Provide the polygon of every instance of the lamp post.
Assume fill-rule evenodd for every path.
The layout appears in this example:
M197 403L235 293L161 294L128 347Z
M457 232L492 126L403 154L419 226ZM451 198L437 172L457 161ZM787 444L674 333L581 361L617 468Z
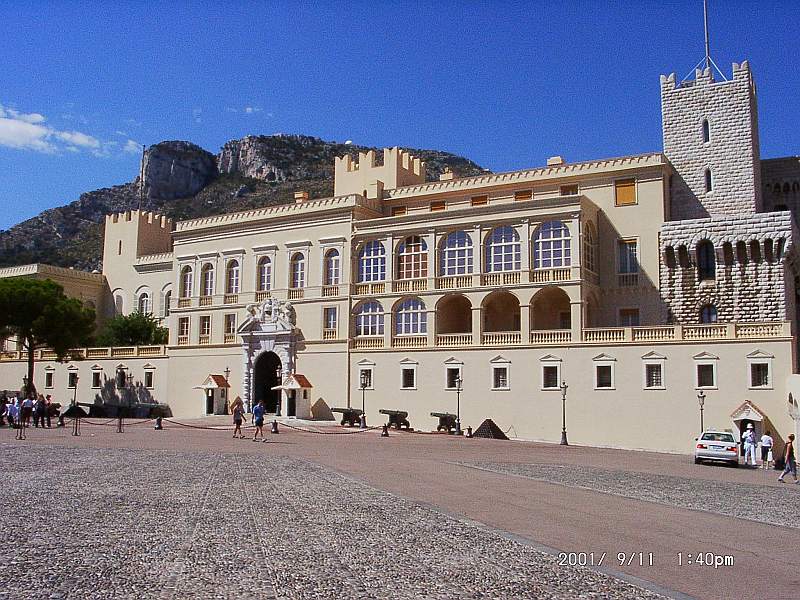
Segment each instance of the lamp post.
M223 397L225 401L224 406L224 411L226 415L228 412L229 396L228 398L229 391L229 380L230 370L227 366L224 372L226 384L228 384L228 386L223 392Z
M700 413L701 435L704 430L704 418L703 416L704 406L706 395L702 389L697 395Z
M365 405L365 391L367 386L368 380L367 370L362 370L360 376L360 386L362 393L362 412L360 416L360 429L364 429L368 426L366 424Z
M567 438L566 426L565 413L566 397L568 386L565 381L562 380L562 383L560 387L562 394L562 429L561 436L560 445L569 445Z
M456 386L457 398L457 409L455 435L461 436L462 434L460 418L460 394L462 389L462 385L463 381L460 372L455 381Z
M26 399L28 395L28 380L29 382L27 375L23 377L23 392L25 396Z
M281 416L281 409L282 397L283 391L278 389L278 399L277 403L275 416ZM282 385L282 367L280 364L276 369L276 375L280 385Z
M76 372L75 377L75 384L73 389L74 391L72 405L75 406L77 405L76 396L77 398L77 389L79 380L79 376Z

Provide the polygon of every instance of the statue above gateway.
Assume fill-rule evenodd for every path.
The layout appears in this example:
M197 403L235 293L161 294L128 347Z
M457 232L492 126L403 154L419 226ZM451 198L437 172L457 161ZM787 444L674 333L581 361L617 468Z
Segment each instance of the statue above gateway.
M247 311L253 319L257 319L263 323L276 323L282 320L286 325L296 326L296 313L291 303L288 301L275 298L267 298L260 304L251 304L247 306Z

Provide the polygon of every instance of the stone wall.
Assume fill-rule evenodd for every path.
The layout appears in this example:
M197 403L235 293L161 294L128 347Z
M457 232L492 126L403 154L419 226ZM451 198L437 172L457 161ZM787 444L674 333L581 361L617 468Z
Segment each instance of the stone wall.
M707 304L715 305L720 322L751 322L793 319L792 303L787 298L787 290L795 276L787 260L795 254L792 245L795 234L792 216L790 212L775 212L749 216L720 217L664 223L661 228L660 244L661 254L660 287L667 311L666 320L685 325L699 322L701 307ZM709 281L700 281L697 266L697 245L704 240L709 240L714 246L716 261L716 279Z
M763 202L765 211L782 210L790 210L796 215L800 209L800 157L792 156L765 160L761 161L761 170L763 186Z
M661 77L661 86L664 152L675 170L671 184L671 220L702 218L717 214L752 214L761 210L760 161L755 87L747 60L740 65L733 63L733 78L729 81L715 83L711 69L697 70L695 80L676 85L675 74ZM711 170L712 191L706 192L705 169ZM707 119L709 123L709 142L703 140L703 122Z

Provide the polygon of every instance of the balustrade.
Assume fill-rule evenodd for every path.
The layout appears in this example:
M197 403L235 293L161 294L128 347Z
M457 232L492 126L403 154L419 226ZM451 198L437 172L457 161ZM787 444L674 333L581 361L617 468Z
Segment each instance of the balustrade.
M569 343L571 340L571 330L534 330L530 332L530 344L558 344Z
M258 302L266 300L266 299L271 297L271 292L268 290L262 290L256 292L255 297L256 301Z
M199 306L201 307L205 307L212 306L213 302L213 297L211 296L202 296L200 297L199 298Z
M569 281L571 277L571 268L567 267L568 268L543 269L539 269L531 271L530 276L530 281L533 283L543 283Z
M508 271L510 272L487 273L482 275L482 285L487 286L503 286L519 284L521 280L521 276L519 271Z
M339 285L330 285L322 287L322 297L333 297L339 295Z
M491 332L491 333L482 333L482 344L487 345L515 345L521 343L521 332Z
M224 297L224 303L227 304L234 304L238 303L238 293L233 293L229 294L225 294Z
M403 293L421 291L427 290L427 279L407 279L403 280L397 280L393 281L393 291Z
M397 348L421 348L427 345L427 336L399 336L392 339L392 347Z
M454 289L472 287L472 275L458 275L456 276L448 276L436 278L436 289Z
M589 343L604 343L621 342L625 340L625 332L624 328L595 328L591 329L585 329L583 332L583 341Z
M472 346L472 333L458 333L456 334L437 334L435 343L437 347L457 347Z
M291 301L291 299L299 299L304 297L304 292L305 292L304 288L290 288L288 291L288 297Z
M358 337L353 340L353 347L356 349L379 349L384 347L384 340L383 336L367 336L365 337Z
M337 339L338 336L337 331L335 328L325 328L323 331L323 340L333 340Z

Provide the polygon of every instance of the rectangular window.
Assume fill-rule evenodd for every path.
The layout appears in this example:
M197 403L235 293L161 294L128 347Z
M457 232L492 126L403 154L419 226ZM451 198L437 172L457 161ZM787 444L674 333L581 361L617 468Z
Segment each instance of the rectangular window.
M770 386L769 369L769 364L765 362L758 363L751 363L750 367L751 383L751 387L755 388L762 387L766 388Z
M434 202L431 202L430 206L430 210L431 212L440 211L444 211L446 208L446 202L444 201L438 201Z
M211 332L211 317L206 315L200 317L200 332L199 332L201 336L210 336Z
M459 386L459 380L461 376L461 367L448 367L446 370L446 389L453 390L457 389Z
M542 389L559 389L559 367L556 365L546 365L542 367Z
M416 389L416 368L403 368L401 372L401 389Z
M663 369L662 364L654 364L645 364L645 389L664 389L663 378Z
M579 191L579 188L577 184L570 185L565 185L560 187L560 195L563 196L574 195L578 195Z
M54 376L52 371L50 371L45 373L45 387L48 388L53 388L54 386Z
M224 328L225 326L224 333L227 335L232 335L236 333L236 314L226 314L224 321Z
M619 310L619 322L620 326L625 327L638 327L640 323L639 316L639 308L626 308Z
M359 389L373 389L373 372L371 368L361 368L359 371L359 379L358 381Z
M615 192L615 205L620 206L633 205L637 203L636 192L636 183L635 179L621 179L614 182Z
M571 313L568 311L563 311L559 313L559 325L561 329L571 329Z
M697 364L697 388L712 388L716 387L715 378L715 369L713 364Z
M407 211L405 206L397 206L391 208L391 216L401 216L405 215Z
M189 340L190 328L190 317L181 317L178 321L178 344L188 344Z
M596 365L595 368L596 372L595 389L613 389L613 374L611 365Z
M533 197L533 190L522 190L514 192L514 201L520 201L531 200Z
M78 379L78 373L76 372L70 372L68 375L68 388L73 389L77 387Z
M337 330L337 307L326 307L323 312L324 328L328 330Z
M493 389L498 390L505 390L509 389L509 372L508 367L503 366L501 367L493 367Z
M93 389L97 389L102 387L101 376L101 371L93 371L92 374L92 387Z
M618 240L618 274L633 274L638 273L638 244L636 240Z
M471 197L471 206L480 206L488 204L488 195L479 195Z
M144 372L144 384L146 388L151 389L154 387L154 372L150 370Z

